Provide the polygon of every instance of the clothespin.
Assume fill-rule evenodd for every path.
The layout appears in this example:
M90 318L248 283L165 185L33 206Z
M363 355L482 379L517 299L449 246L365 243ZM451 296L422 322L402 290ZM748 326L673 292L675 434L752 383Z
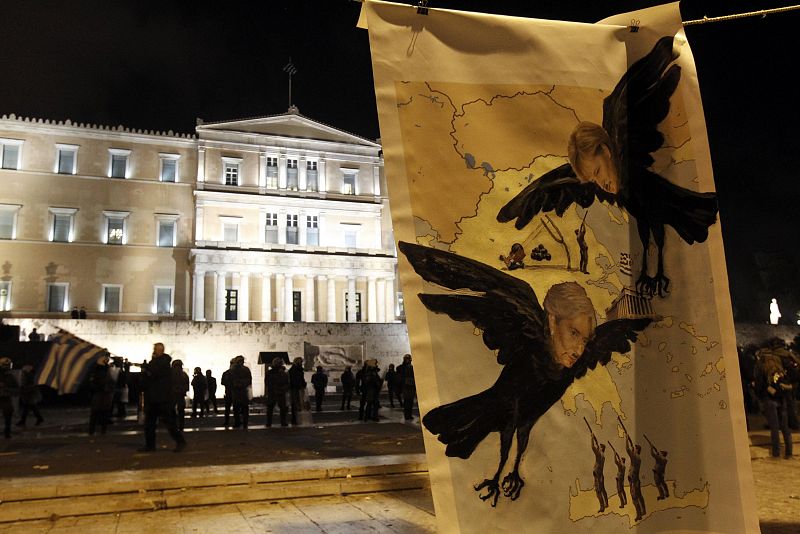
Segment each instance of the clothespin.
M428 15L428 7L427 9L428 0L419 0L417 6L417 14L424 15Z
M631 33L637 33L639 30L640 24L640 20L638 19L632 19L630 24L629 29Z

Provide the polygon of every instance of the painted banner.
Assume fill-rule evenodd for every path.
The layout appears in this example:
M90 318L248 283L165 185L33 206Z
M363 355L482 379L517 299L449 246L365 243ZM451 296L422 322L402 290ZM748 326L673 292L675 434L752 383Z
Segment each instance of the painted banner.
M426 15L407 5L367 1L363 12L369 29L386 173L436 514L441 532L615 532L630 528L638 532L745 532L758 530L722 242L706 132L693 59L682 28L677 4L630 13L594 24L512 18L432 9ZM625 26L638 20L638 32Z

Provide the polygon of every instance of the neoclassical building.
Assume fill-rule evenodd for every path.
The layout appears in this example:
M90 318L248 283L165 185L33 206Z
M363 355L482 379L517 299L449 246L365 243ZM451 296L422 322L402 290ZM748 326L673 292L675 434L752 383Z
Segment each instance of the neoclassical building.
M2 116L0 124L0 312L9 317L62 317L74 307L84 307L91 316L115 320L190 319L197 321L361 322L394 322L401 313L396 280L396 258L379 144L306 118L293 107L286 114L197 125L196 136Z

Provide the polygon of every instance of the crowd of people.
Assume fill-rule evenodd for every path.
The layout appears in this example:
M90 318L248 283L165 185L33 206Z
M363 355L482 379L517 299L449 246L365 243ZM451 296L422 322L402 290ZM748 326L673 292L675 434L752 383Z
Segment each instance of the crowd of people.
M800 383L800 336L796 336L791 344L787 344L783 339L775 338L759 345L753 344L738 348L740 369L745 407L749 414L764 414L770 433L772 457L781 457L781 435L783 439L783 457L790 458L793 454L791 430L800 430L796 407Z
M131 364L122 358L102 356L92 368L87 379L87 386L91 396L88 432L105 434L114 417L126 418L128 402L138 400L139 420L144 424L145 444L141 451L154 451L156 446L156 428L160 420L165 425L179 452L186 447L184 432L188 397L191 390L191 418L201 418L218 413L217 398L217 380L212 371L194 367L191 380L180 359L173 360L162 343L155 343L150 361L140 364ZM383 384L387 386L390 406L394 408L396 399L404 410L404 418L411 421L415 393L414 371L410 355L405 355L402 363L396 367L392 364L382 376L376 359L368 359L354 375L350 365L340 375L342 394L341 411L352 410L353 394L357 397L359 419L363 421L379 421L380 395ZM308 397L303 358L295 358L287 370L283 358L277 357L268 365L265 380L266 426L271 428L276 406L282 426L310 424L311 403ZM29 414L36 416L36 426L44 420L38 408L41 396L32 365L24 365L19 383L11 371L11 359L0 358L0 408L5 418L5 437L10 438L13 413L12 397L19 397L21 417L17 425L25 426ZM224 389L224 426L247 430L253 393L251 371L245 364L245 358L240 355L231 359L229 367L220 377L219 383ZM311 377L316 411L321 413L329 382L328 373L320 366ZM131 373L131 365L141 367L141 373Z

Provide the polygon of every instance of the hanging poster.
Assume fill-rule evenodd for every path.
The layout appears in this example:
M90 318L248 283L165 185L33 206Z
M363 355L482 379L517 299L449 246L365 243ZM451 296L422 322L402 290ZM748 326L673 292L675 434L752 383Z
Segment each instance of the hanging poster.
M424 14L409 6L368 0L364 12L369 31L387 178L436 515L441 532L615 532L632 528L639 532L742 532L758 530L716 196L695 68L676 4L630 13L596 24L511 18L433 9Z

